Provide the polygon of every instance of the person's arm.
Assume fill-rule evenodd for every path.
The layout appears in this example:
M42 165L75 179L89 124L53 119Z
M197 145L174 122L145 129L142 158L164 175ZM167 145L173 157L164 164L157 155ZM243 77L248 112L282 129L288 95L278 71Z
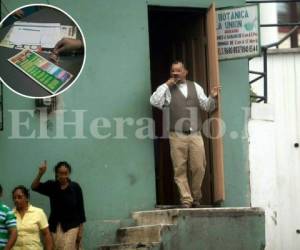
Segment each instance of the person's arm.
M79 219L81 224L85 222L86 220L84 204L84 201L81 187L80 187L78 183L77 186L77 197L78 207Z
M54 48L53 53L57 55L61 54L62 53L68 53L74 51L83 52L84 48L83 42L79 39L64 38L57 42L57 43Z
M76 240L77 249L80 249L81 244L83 235L83 223L81 223L79 227L79 228Z
M5 225L8 231L9 235L8 242L7 242L5 247L4 250L11 250L14 245L17 239L17 224L16 217L14 213L11 209L7 207L8 210L7 210L5 218Z
M20 10L15 11L12 15L16 17L17 19L21 19L21 18L25 17L25 15L24 11L20 9Z
M202 87L196 83L195 84L196 89L198 100L199 100L199 104L202 109L207 112L211 112L215 110L217 105L216 98L218 94L218 91L219 87L214 87L211 91L210 95L208 97L206 96Z
M78 210L80 222L79 228L76 240L77 245L78 249L80 245L82 240L83 232L83 224L86 220L85 212L84 203L83 195L81 187L80 187L78 183L77 188L77 194L78 206Z
M161 109L165 106L170 104L171 99L171 95L169 90L169 86L170 87L177 83L175 82L174 78L170 78L167 82L159 86L155 92L154 92L150 98L150 101L151 105L160 109Z
M40 185L40 181L42 177L45 173L47 170L47 161L45 161L39 166L39 170L37 175L33 181L31 185L32 190L36 190L39 186Z
M49 228L49 227L42 229L41 231L43 235L44 242L44 246L45 250L52 250L53 248L53 243L51 235Z
M8 228L9 236L8 242L7 243L4 249L4 250L8 250L12 249L17 239L17 231L16 227L10 227L12 228Z
M39 218L38 222L39 228L43 236L44 249L47 250L52 250L53 248L53 243L51 235L49 228L48 220L46 215L45 212L41 209L39 209L37 214Z

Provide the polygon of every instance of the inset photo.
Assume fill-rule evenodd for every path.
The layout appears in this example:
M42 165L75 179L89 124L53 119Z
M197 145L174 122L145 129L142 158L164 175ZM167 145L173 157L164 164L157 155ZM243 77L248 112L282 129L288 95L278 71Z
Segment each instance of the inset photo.
M0 80L10 89L14 92L22 96L30 98L46 98L55 96L65 91L73 85L79 76L84 66L85 58L85 39L80 27L72 17L63 10L55 6L43 4L32 4L18 8L2 19L0 26Z

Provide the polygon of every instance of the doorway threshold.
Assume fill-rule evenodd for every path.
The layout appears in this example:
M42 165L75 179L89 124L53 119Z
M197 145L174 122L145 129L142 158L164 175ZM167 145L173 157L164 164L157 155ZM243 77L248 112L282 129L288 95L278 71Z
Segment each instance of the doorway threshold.
M179 205L157 205L156 204L155 209L158 210L173 209L179 209L183 208ZM211 208L214 206L210 205L200 205L199 209L200 208Z

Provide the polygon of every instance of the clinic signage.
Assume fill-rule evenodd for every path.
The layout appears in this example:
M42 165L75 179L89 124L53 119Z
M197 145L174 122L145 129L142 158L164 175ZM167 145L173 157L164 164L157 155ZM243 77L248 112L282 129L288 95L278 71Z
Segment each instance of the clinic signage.
M225 8L217 10L217 38L219 59L231 59L238 58L260 56L260 43L259 20L259 12L258 5L247 5L247 6L232 8Z

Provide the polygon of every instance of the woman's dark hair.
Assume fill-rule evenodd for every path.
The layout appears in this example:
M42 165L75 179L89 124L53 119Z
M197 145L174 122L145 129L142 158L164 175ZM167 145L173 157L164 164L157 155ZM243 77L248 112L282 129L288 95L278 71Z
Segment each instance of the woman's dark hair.
M57 174L60 167L65 166L68 170L70 174L72 170L70 163L69 165L69 163L65 161L60 161L62 162L58 162L54 168L55 175L56 174Z
M3 189L0 183L0 195L2 195Z
M20 186L15 187L12 192L12 196L17 190L21 190L21 191L28 200L30 198L30 194L29 189L28 190L25 186L21 185L18 185Z

